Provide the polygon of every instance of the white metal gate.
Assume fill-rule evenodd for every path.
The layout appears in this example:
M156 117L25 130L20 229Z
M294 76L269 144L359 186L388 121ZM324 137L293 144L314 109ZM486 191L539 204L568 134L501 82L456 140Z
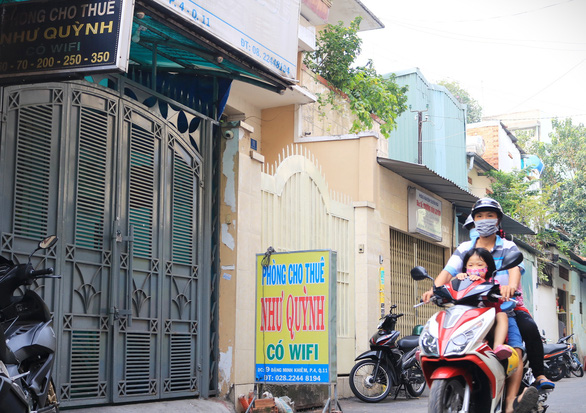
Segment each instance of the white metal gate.
M337 313L338 347L342 352L344 347L352 347L352 359L354 342L354 208L350 199L336 194L329 190L324 177L321 173L316 161L305 148L299 145L293 145L286 148L275 165L267 165L262 175L261 187L262 193L262 229L261 240L263 247L271 246L278 252L301 250L330 249L337 252Z

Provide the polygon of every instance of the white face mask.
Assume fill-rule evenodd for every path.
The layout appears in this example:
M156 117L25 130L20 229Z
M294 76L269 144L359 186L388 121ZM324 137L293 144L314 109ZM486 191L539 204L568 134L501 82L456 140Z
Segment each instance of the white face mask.
M475 227L480 237L487 237L495 234L498 230L497 223L498 225L498 219L486 219L482 220L475 221Z

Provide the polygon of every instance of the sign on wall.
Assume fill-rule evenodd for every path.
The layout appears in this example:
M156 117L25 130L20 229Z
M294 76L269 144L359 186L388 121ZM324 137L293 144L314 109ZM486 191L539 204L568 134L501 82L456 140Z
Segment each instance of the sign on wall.
M442 241L442 229L441 225L442 215L442 205L441 201L414 188L410 188L408 197L409 209L409 232L423 235L438 241Z
M298 44L298 28L300 0L226 0L222 1L210 0L154 0L191 24L207 31L219 39L246 54L270 70L288 78L295 78Z
M132 23L133 5L132 0L54 0L47 2L19 2L0 5L0 81L12 80L20 81L24 78L42 75L45 81L49 75L66 75L77 72L127 71Z
M336 354L336 253L328 250L271 254L267 262L264 254L257 254L256 315L255 382L282 383L326 384L335 382L337 373Z

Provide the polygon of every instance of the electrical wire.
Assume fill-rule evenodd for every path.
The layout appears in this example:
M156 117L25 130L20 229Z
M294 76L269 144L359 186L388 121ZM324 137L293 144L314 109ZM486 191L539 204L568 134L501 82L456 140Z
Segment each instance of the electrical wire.
M527 98L526 99L509 110L509 112L520 106L533 98L547 89L560 80L566 76L572 71L582 64L582 63L586 62L586 58L582 60L579 63L572 67L570 69L540 90L533 95Z

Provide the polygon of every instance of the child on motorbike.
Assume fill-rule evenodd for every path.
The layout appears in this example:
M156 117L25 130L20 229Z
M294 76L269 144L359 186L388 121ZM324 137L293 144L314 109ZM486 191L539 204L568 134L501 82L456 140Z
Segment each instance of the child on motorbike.
M475 248L468 251L463 258L463 267L467 273L460 273L456 276L459 280L463 280L467 278L473 281L487 278L487 274L490 276L496 272L496 266L493 258L489 251L483 248ZM520 341L522 343L520 333L515 323L510 323L507 313L501 311L499 303L493 303L496 310L496 322L493 347L496 357L500 360L504 360L511 356L512 350L510 346L504 346L508 334L510 337L510 341L517 346Z

